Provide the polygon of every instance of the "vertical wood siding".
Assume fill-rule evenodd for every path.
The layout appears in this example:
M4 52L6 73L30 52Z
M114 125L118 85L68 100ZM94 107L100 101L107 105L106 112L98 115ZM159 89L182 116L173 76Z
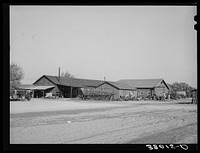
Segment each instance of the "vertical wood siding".
M115 94L114 95L114 99L115 99L119 98L120 94L119 96L119 90L116 88L115 88L112 86L105 83L105 84L102 85L96 88L96 90L104 91L107 92Z
M155 90L156 94L160 94L158 93L163 92L168 93L169 91L169 90L163 81L158 85L160 87L156 87Z
M55 95L57 91L58 93L59 91L59 90L57 86L50 81L44 77L43 77L35 83L33 84L36 86L56 86L52 89L49 89L45 91L45 93L49 93L50 92Z
M35 83L33 84L36 86L50 86L55 85L53 83L44 77L42 78Z
M137 89L138 91L138 96L146 97L147 96L150 94L151 94L151 89L149 88L140 88L142 89Z

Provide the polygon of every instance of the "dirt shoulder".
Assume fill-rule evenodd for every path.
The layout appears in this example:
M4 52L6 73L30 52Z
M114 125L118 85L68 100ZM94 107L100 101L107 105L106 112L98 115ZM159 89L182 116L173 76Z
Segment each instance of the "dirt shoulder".
M162 132L145 137L144 137L127 142L129 144L154 144L152 143L159 144L193 144L197 144L197 125L196 123L192 123L187 125L186 125L182 127L174 128L176 129L169 130L165 132Z

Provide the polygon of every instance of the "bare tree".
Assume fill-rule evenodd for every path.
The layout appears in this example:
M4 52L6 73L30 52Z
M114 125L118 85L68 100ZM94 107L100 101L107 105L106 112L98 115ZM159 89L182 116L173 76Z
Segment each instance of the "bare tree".
M67 70L66 72L62 72L61 75L61 77L74 78L75 78L74 75L70 74Z

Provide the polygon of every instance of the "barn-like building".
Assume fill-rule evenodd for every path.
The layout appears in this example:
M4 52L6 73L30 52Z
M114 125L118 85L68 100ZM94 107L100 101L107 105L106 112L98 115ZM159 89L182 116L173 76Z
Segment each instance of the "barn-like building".
M117 99L121 97L124 97L128 95L130 95L134 97L138 96L137 95L137 89L125 83L120 83L108 81L105 81L105 82L101 84L101 85L96 88L96 90L104 91L112 93L115 96L112 98Z
M125 83L120 83L108 81L98 80L81 79L75 78L60 77L56 76L44 75L42 77L37 80L33 83L34 87L31 88L34 90L34 97L44 97L46 93L51 93L54 95L60 96L61 95L66 98L74 98L80 95L86 91L101 91L105 92L110 93L115 96L112 98L116 99L124 96L129 94L130 95L137 96L137 89Z
M149 96L153 96L154 94L158 96L164 93L169 93L170 88L164 80L165 79L123 79L116 82L121 83L125 83L131 86L136 88L138 92L137 95L138 96L146 97Z
M25 86L21 88L26 89L28 89L33 91L33 96L34 98L45 97L46 93L51 93L52 95L67 98L74 98L84 94L85 93L97 92L102 93L104 92L113 95L112 99L117 99L121 97L126 97L127 95L132 97L136 97L140 96L145 97L149 96L158 95L158 96L163 93L168 93L170 89L166 82L162 79L126 79L120 80L116 82L99 80L84 79L63 77L57 76L44 75L34 82L32 86Z
M104 82L100 80L78 79L76 78L74 78L60 77L56 76L44 75L32 84L35 86L34 97L41 97L45 95L47 93L53 93L51 94L60 96L61 95L66 98L74 98L81 94L80 92L82 92L81 89L88 88L95 88ZM37 88L40 87L45 87L46 85L46 88L42 88L45 90L41 90Z

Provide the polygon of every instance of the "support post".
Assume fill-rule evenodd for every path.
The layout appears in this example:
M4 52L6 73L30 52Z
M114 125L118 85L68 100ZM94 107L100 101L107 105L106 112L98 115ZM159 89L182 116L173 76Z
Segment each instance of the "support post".
M71 96L70 96L72 99L72 85L71 88Z
M33 94L32 95L33 97L31 98L34 98L35 93L34 95L35 90L33 90Z

